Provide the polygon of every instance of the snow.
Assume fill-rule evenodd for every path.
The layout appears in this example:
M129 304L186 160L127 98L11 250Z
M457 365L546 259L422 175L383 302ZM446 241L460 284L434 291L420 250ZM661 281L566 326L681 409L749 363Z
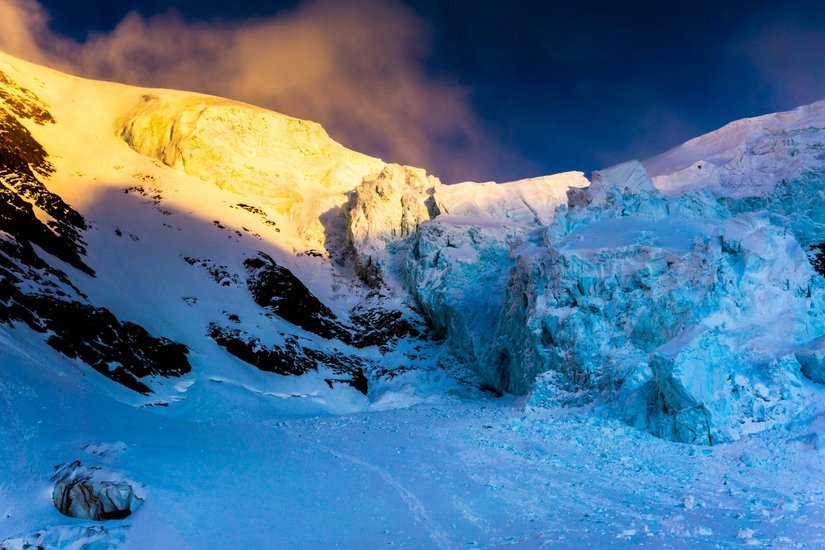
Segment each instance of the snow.
M581 172L568 172L558 174L504 183L489 182L485 183L468 182L439 187L436 198L441 213L473 218L479 220L488 219L502 221L507 221L524 225L546 225L552 222L556 207L565 202L568 187L584 187L590 184Z
M15 539L44 528L53 537L84 540L76 532L90 525L108 530L110 537L125 539L128 547L258 545L363 547L388 544L435 547L518 545L598 545L619 542L623 545L734 545L739 531L747 528L767 544L816 546L825 543L824 504L823 475L809 447L793 441L805 428L781 429L732 444L704 450L665 442L620 423L581 411L555 409L524 412L513 399L443 398L437 403L368 414L287 418L274 415L254 421L228 418L169 417L162 409L135 409L90 394L79 374L63 380L34 371L36 363L18 358L3 363L2 398L4 417L25 425L15 448L5 444L0 451L7 472L0 481L0 532ZM76 459L116 470L141 483L147 501L129 519L93 524L63 517L52 507L46 478L54 465ZM120 437L127 448L99 460L81 450L85 444L111 441ZM693 509L684 506L688 494L697 496ZM57 354L46 359L64 362ZM749 466L739 458L750 455ZM38 407L29 406L36 394Z
M84 234L95 279L37 250L95 305L188 347L192 371L182 377L146 379L155 393L139 395L46 345L44 338L21 324L0 326L0 547L273 547L639 546L825 545L825 479L821 467L824 431L825 284L809 263L809 247L824 242L822 154L825 103L733 124L644 163L628 163L595 173L590 183L579 171L507 183L443 184L423 170L385 163L339 146L316 124L219 98L76 79L0 54L0 69L41 97L57 123L40 126L24 121L57 167L47 186L83 214L91 226ZM344 324L356 307L384 307L432 329L432 338L403 337L383 349L326 339L262 309L246 289L244 261L262 252L290 271ZM290 338L306 348L365 361L369 393L331 381L332 367L292 377L260 371L227 352L206 334L211 323L240 328L263 346L283 345ZM113 479L133 483L142 504L126 519L100 522L61 516L52 501L54 467L77 461Z
M767 135L809 128L825 128L825 101L819 101L790 111L743 119L735 121L718 130L691 140L645 162L645 167L654 178L664 174L672 173L682 169L699 160L716 160L723 163L729 161L744 144L750 143Z
M670 194L699 189L706 189L723 196L742 197L761 196L771 193L778 184L783 184L800 177L807 171L822 169L824 159L821 153L825 140L825 100L785 112L777 113L735 121L718 130L696 138L644 162L645 166L659 190Z

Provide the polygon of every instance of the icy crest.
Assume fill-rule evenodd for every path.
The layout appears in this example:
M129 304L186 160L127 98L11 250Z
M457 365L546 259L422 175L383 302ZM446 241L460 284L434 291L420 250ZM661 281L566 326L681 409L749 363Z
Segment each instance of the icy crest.
M547 225L553 221L555 210L559 205L565 203L567 191L571 188L585 187L590 184L581 172L568 172L558 174L504 183L489 182L485 183L468 182L443 186L437 191L436 198L441 212L456 216L477 218L483 220L515 223L525 225Z
M380 160L349 150L331 139L320 125L242 104L204 96L171 97L145 94L131 112L124 117L118 133L136 151L224 188L267 196L274 201L300 198L302 192L320 188L338 192L348 191L366 175L380 171L383 164Z
M349 150L331 139L320 125L247 105L205 96L144 94L138 103L119 123L118 133L126 143L136 151L183 172L254 201L276 215L286 217L303 239L318 247L324 241L324 228L318 219L325 213L345 203L345 195L366 179L379 173L385 165L381 160Z
M731 123L718 130L696 138L644 162L656 186L664 192L672 194L700 189L706 189L718 195L737 198L769 195L778 184L783 184L803 176L806 172L825 169L825 100L789 111L739 120Z

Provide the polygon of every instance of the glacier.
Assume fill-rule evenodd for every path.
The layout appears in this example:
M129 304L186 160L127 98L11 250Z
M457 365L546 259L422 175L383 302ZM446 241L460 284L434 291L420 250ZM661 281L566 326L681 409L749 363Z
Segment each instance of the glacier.
M792 232L770 218L783 212L780 201L774 210L734 212L705 191L667 197L656 188L640 163L629 163L596 173L590 187L572 188L551 225L520 231L450 224L450 217L427 224L419 232L408 259L413 288L427 315L445 335L459 358L478 367L486 382L503 391L529 395L529 406L583 405L590 402L638 427L673 441L714 444L790 421L821 400L816 359L825 325L823 282Z
M224 547L254 545L371 547L385 544L448 548L461 546L824 545L825 484L821 472L825 414L825 102L734 123L648 160L599 169L589 177L577 171L510 182L442 182L432 173L353 152L332 139L321 126L233 101L181 91L144 89L74 78L0 53L0 370L0 548Z

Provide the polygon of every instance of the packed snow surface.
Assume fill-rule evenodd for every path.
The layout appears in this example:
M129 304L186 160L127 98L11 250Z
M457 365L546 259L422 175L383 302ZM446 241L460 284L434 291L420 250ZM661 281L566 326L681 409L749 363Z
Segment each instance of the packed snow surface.
M285 418L266 409L273 397L242 398L231 392L200 410L198 416L129 407L76 387L81 376L38 373L43 360L21 359L5 365L2 388L3 436L17 443L0 448L5 473L0 483L1 527L8 548L21 548L24 541L49 547L94 540L134 548L179 547L373 547L387 544L427 548L581 546L735 546L744 532L759 546L797 547L825 545L825 481L822 470L824 428L798 424L733 443L707 448L670 443L587 411L523 408L520 400L438 395L430 404L354 415ZM51 503L49 476L54 465L74 461L118 471L139 483L146 502L129 518L98 523L62 517ZM225 407L232 406L247 411L232 418Z

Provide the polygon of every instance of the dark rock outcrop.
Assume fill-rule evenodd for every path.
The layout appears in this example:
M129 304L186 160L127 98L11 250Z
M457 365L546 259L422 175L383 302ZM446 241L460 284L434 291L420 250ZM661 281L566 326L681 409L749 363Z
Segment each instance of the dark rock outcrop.
M422 337L422 330L418 329L400 310L390 310L375 308L359 308L354 309L351 315L351 320L357 328L352 337L352 345L359 348L378 346L384 351L394 341L406 338L417 338Z
M214 323L210 325L208 335L219 345L232 355L263 371L283 375L300 375L323 367L331 370L336 377L328 379L327 383L332 387L334 382L344 383L353 387L360 392L366 395L368 391L368 381L364 373L362 361L356 357L340 354L332 354L301 345L296 338L287 336L282 346L263 344L260 340L243 333L240 329L223 327Z
M325 339L334 339L357 348L376 346L385 347L396 339L421 337L422 332L400 311L360 306L352 311L349 324L341 323L333 312L325 305L288 269L278 264L269 256L259 251L258 257L246 259L244 263L248 273L247 284L255 302L283 319Z
M248 273L247 284L255 302L260 306L267 309L287 321L323 338L347 341L350 335L346 328L339 323L334 313L325 305L288 269L279 265L267 254L260 252L257 257L245 259L244 265Z
M814 268L821 276L825 277L825 243L821 243L811 247L811 261Z

